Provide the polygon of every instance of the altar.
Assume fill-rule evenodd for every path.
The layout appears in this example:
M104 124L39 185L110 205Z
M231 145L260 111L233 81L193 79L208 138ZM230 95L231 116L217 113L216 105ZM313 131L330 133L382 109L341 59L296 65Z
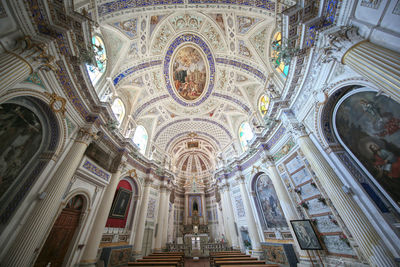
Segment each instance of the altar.
M209 255L208 246L207 246L209 239L208 234L185 234L184 239L185 257L208 257Z

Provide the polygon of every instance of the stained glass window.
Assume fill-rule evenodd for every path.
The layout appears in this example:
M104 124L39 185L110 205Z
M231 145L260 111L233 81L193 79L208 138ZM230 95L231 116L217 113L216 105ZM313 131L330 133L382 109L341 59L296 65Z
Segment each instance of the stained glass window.
M139 147L139 151L143 154L145 153L148 139L148 135L146 130L143 126L139 125L138 125L135 132L133 139L133 142Z
M246 151L248 148L248 143L254 136L254 135L250 126L248 122L244 122L240 125L239 130L239 140L242 147L243 151Z
M86 67L88 71L89 76L92 82L92 84L94 84L98 81L101 76L105 71L107 58L104 44L102 40L99 36L93 36L92 39L93 51L94 55L93 55L95 60L94 64L86 64Z
M113 102L112 107L111 107L113 112L116 117L119 124L119 126L122 122L125 115L125 108L123 103L120 98L116 98Z
M289 69L289 65L286 65L283 61L282 62L278 56L280 52L280 48L282 44L282 36L281 32L277 32L274 37L274 41L273 43L275 47L272 50L271 56L272 58L276 58L275 62L273 62L276 67L276 70L279 72L286 78L288 74Z
M262 116L264 117L267 113L269 107L270 101L270 100L269 96L265 95L262 95L259 102L259 110Z

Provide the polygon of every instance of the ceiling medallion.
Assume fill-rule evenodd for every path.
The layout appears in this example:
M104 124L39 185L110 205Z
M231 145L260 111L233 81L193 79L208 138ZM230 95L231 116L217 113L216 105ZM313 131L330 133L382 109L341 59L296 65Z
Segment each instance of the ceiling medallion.
M197 106L204 102L211 94L214 86L215 68L215 64L214 59L208 46L200 37L193 34L184 34L177 37L168 48L164 61L164 75L166 82L166 86L169 93L175 101L184 106L189 107Z

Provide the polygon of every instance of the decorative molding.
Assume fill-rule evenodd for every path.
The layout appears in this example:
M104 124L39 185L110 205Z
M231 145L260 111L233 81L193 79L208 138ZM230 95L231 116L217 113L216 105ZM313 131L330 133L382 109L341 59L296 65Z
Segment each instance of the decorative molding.
M109 181L110 177L110 175L102 170L98 167L96 166L88 160L86 160L82 167L99 177L105 180L105 181Z

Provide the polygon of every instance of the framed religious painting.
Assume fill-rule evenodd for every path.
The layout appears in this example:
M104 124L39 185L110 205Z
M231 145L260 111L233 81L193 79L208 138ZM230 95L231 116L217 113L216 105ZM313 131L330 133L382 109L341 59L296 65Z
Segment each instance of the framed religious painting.
M120 187L117 192L116 196L114 199L112 207L110 213L110 217L115 218L119 218L121 219L125 218L129 204L131 199L132 193L131 191Z
M290 222L292 226L294 232L297 238L299 245L302 250L323 250L322 246L316 232L315 231L312 225L310 220L291 220Z

